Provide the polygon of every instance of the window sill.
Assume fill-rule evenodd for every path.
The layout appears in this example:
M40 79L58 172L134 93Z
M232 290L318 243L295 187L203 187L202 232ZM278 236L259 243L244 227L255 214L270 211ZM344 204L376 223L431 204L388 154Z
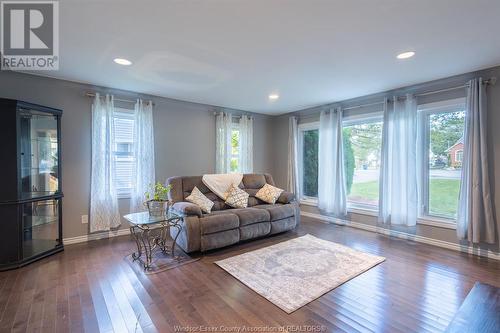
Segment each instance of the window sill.
M132 198L131 194L119 194L118 196L117 194L117 199L119 200L126 199L130 199Z
M432 217L426 216L428 217L421 217L417 219L417 224L425 225L442 228L456 230L456 222L455 220L436 218L438 217ZM348 213L360 214L361 215L377 217L378 215L378 210L370 209L357 208L353 207L348 207ZM311 199L302 199L298 202L302 205L317 207L317 200Z
M422 217L417 219L417 224L425 225L442 228L456 230L456 222L455 220L443 219L431 217Z
M378 215L378 210L369 209L365 209L357 207L348 207L348 210L347 208L348 213L353 213L362 215L373 216L377 217ZM317 200L311 199L301 199L299 204L303 205L317 207L318 203Z
M357 214L371 216L378 217L378 210L368 209L354 208L353 206L352 208L348 207L348 213L352 213Z
M318 203L317 200L311 199L302 199L298 202L300 202L300 204L304 205L317 207Z

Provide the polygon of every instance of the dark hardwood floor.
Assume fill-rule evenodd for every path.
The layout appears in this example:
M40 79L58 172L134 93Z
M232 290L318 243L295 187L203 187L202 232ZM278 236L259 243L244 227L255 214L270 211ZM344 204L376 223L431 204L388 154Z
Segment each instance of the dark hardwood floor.
M325 331L344 332L443 332L477 280L500 288L500 262L341 226L326 224L303 217L303 223L296 233L289 233L238 245L203 255L199 261L157 274L145 275L138 266L132 266L123 258L134 249L134 244L128 236L67 246L64 252L17 270L0 273L0 332L175 332L175 326L226 326L266 327L277 332L277 326L300 325L322 325ZM374 254L385 256L387 260L289 315L251 290L213 263L217 260L276 243L306 233ZM293 333L296 327L288 330Z
M477 332L488 333L496 333L500 332L500 288L477 282L467 296L465 300L447 328L446 333L473 333Z

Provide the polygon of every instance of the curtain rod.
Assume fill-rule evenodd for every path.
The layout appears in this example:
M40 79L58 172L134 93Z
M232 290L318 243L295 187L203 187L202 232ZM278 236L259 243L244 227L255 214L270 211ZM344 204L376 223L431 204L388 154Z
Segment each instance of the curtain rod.
M377 102L365 104L354 106L343 108L343 110L349 110L353 109L366 107L376 105L382 104L385 102L383 101L379 101L381 102Z
M456 90L468 87L470 85L467 83L462 85L448 88L425 92L419 94L415 94L415 96L425 96L438 93ZM481 81L485 85L495 85L495 84L497 80L496 76L486 80Z
M429 95L444 92L456 90L468 87L468 83L462 85L453 87L436 90L415 94L416 97ZM364 104L353 106L343 108L343 110L349 110L366 107L375 105L384 104L384 101L378 101L380 102L376 102ZM497 80L496 76L486 80L483 80L483 84L488 85L495 85L495 84ZM402 99L407 98L404 96L398 96L397 99Z
M114 101L116 101L128 103L135 103L138 101L134 100L122 99L113 97ZM91 92L87 92L86 91L85 96L92 98L94 98L96 95L96 93ZM147 101L148 105L150 103L152 103L153 106L156 104L151 101Z
M424 96L443 92L455 90L468 87L468 83L462 85L438 90L430 91L418 94L415 94L415 96ZM385 103L385 99L382 101L376 102L347 107L343 108L343 110L350 110L370 106L377 105ZM488 85L495 85L497 80L496 76L489 79L483 80L483 84ZM315 112L310 114L302 115L303 116L297 115L301 118L306 118L304 119L310 118L317 117L317 113ZM322 107L337 107L340 103L333 103L328 105ZM405 96L399 96L395 98L402 99L407 98Z
M236 115L232 113L228 112L225 113L232 115L230 116L236 118L241 118L244 114L236 114ZM220 112L215 111L214 110L213 115L217 115L221 112L224 113L226 112L218 111ZM251 115L245 114L248 116L248 117L253 118L255 118Z

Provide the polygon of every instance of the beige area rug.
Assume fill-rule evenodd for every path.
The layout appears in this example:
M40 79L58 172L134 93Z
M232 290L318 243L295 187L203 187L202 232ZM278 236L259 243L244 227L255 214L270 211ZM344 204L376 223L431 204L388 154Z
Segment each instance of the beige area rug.
M215 262L219 266L256 292L286 312L291 313L333 289L385 260L385 258L358 251L342 245L320 239L308 234L304 236L246 253Z

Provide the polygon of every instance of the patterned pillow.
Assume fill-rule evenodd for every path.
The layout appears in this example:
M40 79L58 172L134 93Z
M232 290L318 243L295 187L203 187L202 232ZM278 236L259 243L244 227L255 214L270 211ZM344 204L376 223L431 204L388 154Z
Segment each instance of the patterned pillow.
M199 206L203 212L207 213L211 213L211 210L214 204L214 202L213 202L209 199L195 186L191 193L186 199L187 201L195 204Z
M225 203L230 206L234 208L245 208L248 206L248 202L249 194L233 184L232 184L227 193L228 193Z
M267 203L271 204L275 204L278 199L283 191L283 190L268 184L266 184L256 193L255 197Z

